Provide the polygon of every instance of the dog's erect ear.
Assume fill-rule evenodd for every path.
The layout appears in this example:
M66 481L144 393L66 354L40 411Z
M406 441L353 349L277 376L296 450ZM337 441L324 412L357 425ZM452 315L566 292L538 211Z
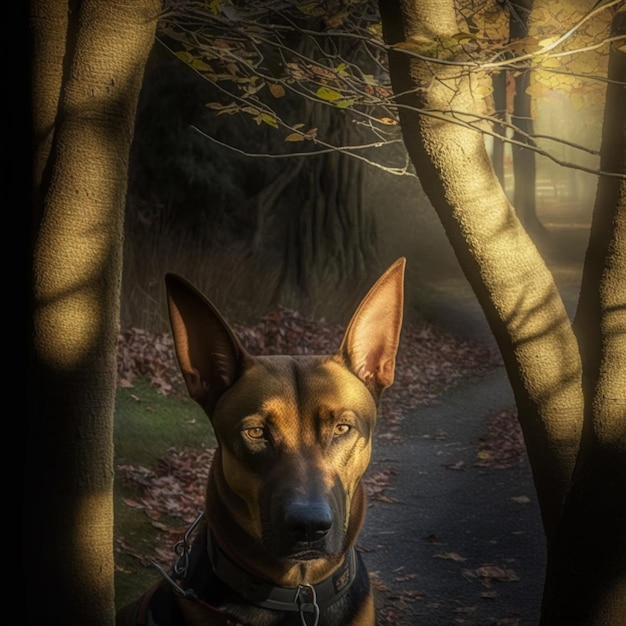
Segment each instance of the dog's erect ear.
M338 355L343 361L365 384L377 400L384 389L393 383L396 357L403 316L404 272L406 262L405 258L400 258L381 276L362 301L353 316L346 330Z
M175 349L182 374L190 396L206 410L210 410L221 394L229 388L238 377L248 355L218 311L196 288L176 274L168 273L165 277L168 299L169 314Z

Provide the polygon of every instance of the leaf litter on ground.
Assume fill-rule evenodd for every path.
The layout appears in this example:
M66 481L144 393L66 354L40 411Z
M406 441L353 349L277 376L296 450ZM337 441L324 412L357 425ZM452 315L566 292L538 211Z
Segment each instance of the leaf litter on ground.
M416 406L438 404L441 393L469 375L481 375L501 363L499 356L483 344L459 338L435 325L423 323L404 326L396 364L396 380L382 398L377 437L388 440L395 439L402 421ZM128 506L144 511L160 536L158 551L149 557L165 567L170 566L173 546L203 507L204 490L214 450L204 448L179 450L172 448L161 458L154 469L126 464L117 466L118 477L127 484L136 486L142 495L126 502ZM252 354L333 354L338 350L345 327L305 317L291 309L279 307L252 325L233 324L233 329L244 347ZM171 333L154 333L138 328L130 328L119 334L117 349L118 386L132 388L136 379L144 378L163 395L186 396L175 356ZM395 503L394 499L387 492L396 470L388 468L383 470L370 470L363 480L369 502ZM117 549L137 557L142 563L148 560L137 547L128 546L123 537L117 540Z

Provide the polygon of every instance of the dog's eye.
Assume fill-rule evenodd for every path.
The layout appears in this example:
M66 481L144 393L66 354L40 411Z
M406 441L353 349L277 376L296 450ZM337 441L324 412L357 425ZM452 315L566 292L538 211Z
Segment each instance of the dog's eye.
M253 427L247 429L243 431L248 438L255 440L259 440L265 438L265 429L260 427Z
M350 425L344 423L340 423L335 425L334 432L334 436L338 437L346 434L350 431L351 427Z

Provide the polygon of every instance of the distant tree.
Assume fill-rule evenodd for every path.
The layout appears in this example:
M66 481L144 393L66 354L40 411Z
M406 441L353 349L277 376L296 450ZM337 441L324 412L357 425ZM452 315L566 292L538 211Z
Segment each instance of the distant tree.
M130 143L145 60L152 45L160 4L154 0L128 3L114 0L32 0L29 5L31 55L30 62L33 153L31 212L32 234L30 257L29 411L25 449L23 495L23 590L26 596L19 620L28 624L109 625L114 624L113 497L112 423L116 381L116 341L118 330L123 214Z

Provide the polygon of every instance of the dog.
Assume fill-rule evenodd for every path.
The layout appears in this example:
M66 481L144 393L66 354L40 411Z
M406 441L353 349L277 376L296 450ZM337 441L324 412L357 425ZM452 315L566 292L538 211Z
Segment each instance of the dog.
M187 545L187 532L173 571L136 602L119 611L116 625L190 626L374 626L375 610L367 569L354 546L364 518L366 503L361 478L368 467L380 393L392 384L402 322L405 258L400 258L378 280L357 307L336 354L321 356L251 356L213 305L187 281L175 274L166 275L169 314L177 359L189 394L204 410L212 424L218 443L207 484L205 507L193 545Z

